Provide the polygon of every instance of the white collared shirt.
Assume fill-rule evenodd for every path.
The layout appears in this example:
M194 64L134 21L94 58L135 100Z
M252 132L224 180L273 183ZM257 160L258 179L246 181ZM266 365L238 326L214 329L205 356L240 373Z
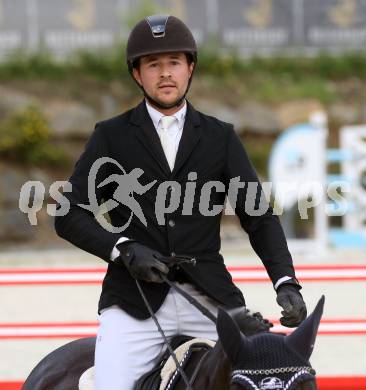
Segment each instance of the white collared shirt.
M169 132L171 136L170 138L174 144L175 155L176 155L182 134L185 121L186 114L187 108L187 104L184 100L184 106L178 111L171 116L177 117L177 121L169 128ZM161 126L161 118L166 116L153 107L145 100L147 110L151 118L155 128L160 138L161 138L162 127Z

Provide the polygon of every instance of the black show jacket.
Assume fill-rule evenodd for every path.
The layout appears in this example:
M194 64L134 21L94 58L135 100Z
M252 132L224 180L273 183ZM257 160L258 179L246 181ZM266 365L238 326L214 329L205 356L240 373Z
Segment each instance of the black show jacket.
M139 319L149 318L149 314L139 294L134 280L123 266L118 266L110 261L111 252L118 239L123 236L133 239L166 255L173 253L196 256L196 265L182 265L182 271L193 284L207 295L226 307L235 307L245 304L242 292L234 285L220 253L220 224L222 212L211 215L202 215L199 206L202 187L209 181L220 181L225 188L212 189L209 204L209 210L215 205L223 205L231 178L238 178L242 183L258 182L259 188L256 200L258 204L261 188L256 174L244 148L232 125L198 112L187 102L187 113L174 167L171 173L157 133L146 108L144 100L137 107L113 118L98 123L76 165L69 181L72 185L72 192L63 192L70 204L70 211L64 216L55 216L55 227L58 235L80 248L99 257L109 263L99 303L99 310L116 303L128 313ZM139 167L144 171L138 180L142 186L157 181L146 193L132 194L141 207L147 222L147 227L134 214L126 229L119 233L108 231L97 222L93 213L77 205L89 204L88 191L88 174L93 163L101 157L109 157L119 163L127 173ZM247 185L238 190L235 211L243 228L249 236L251 245L262 261L273 283L283 276L295 276L292 260L280 222L270 206L263 215L250 216L245 207L247 189ZM160 225L155 214L155 201L159 185L167 181L175 181L181 186L181 200L177 209L165 215ZM112 198L118 184L113 182L96 188L100 183L112 174L124 174L115 163L106 163L101 166L95 180L96 197L99 205ZM168 284L142 282L143 288L155 312L161 306L169 290ZM189 172L196 172L196 189L191 213L186 213L182 208ZM108 213L112 225L118 227L124 225L131 216L131 210L121 203ZM60 201L58 207L66 200Z

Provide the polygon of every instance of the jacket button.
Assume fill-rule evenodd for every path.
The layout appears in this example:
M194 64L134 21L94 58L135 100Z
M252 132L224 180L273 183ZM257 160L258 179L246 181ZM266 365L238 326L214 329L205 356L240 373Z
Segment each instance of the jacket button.
M171 219L168 221L168 223L170 227L174 227L175 225L175 221Z

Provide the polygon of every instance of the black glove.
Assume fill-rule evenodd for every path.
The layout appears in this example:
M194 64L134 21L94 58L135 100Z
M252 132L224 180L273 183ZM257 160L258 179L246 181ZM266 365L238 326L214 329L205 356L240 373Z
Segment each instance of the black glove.
M279 286L277 290L277 302L284 310L280 313L284 316L280 318L280 323L284 326L292 328L297 326L305 319L307 315L307 311L305 303L300 292L299 293L300 286L293 284L284 283Z
M260 312L253 313L244 306L240 306L235 308L227 308L230 315L237 324L242 332L247 336L251 336L263 332L268 332L271 327L273 327L273 324L263 317Z
M165 264L158 260L162 255L157 251L153 250L146 246L134 241L128 241L117 245L117 248L120 252L120 256L114 262L118 264L124 264L132 276L132 277L149 282L163 282L161 274L168 275L169 269Z

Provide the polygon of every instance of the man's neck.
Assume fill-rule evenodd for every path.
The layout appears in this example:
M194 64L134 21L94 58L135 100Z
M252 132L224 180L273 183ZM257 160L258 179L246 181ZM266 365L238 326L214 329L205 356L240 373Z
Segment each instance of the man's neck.
M171 116L173 115L181 109L183 108L183 107L186 103L185 98L182 103L179 106L167 109L163 109L154 105L153 103L147 100L146 99L146 103L161 113L166 116Z

